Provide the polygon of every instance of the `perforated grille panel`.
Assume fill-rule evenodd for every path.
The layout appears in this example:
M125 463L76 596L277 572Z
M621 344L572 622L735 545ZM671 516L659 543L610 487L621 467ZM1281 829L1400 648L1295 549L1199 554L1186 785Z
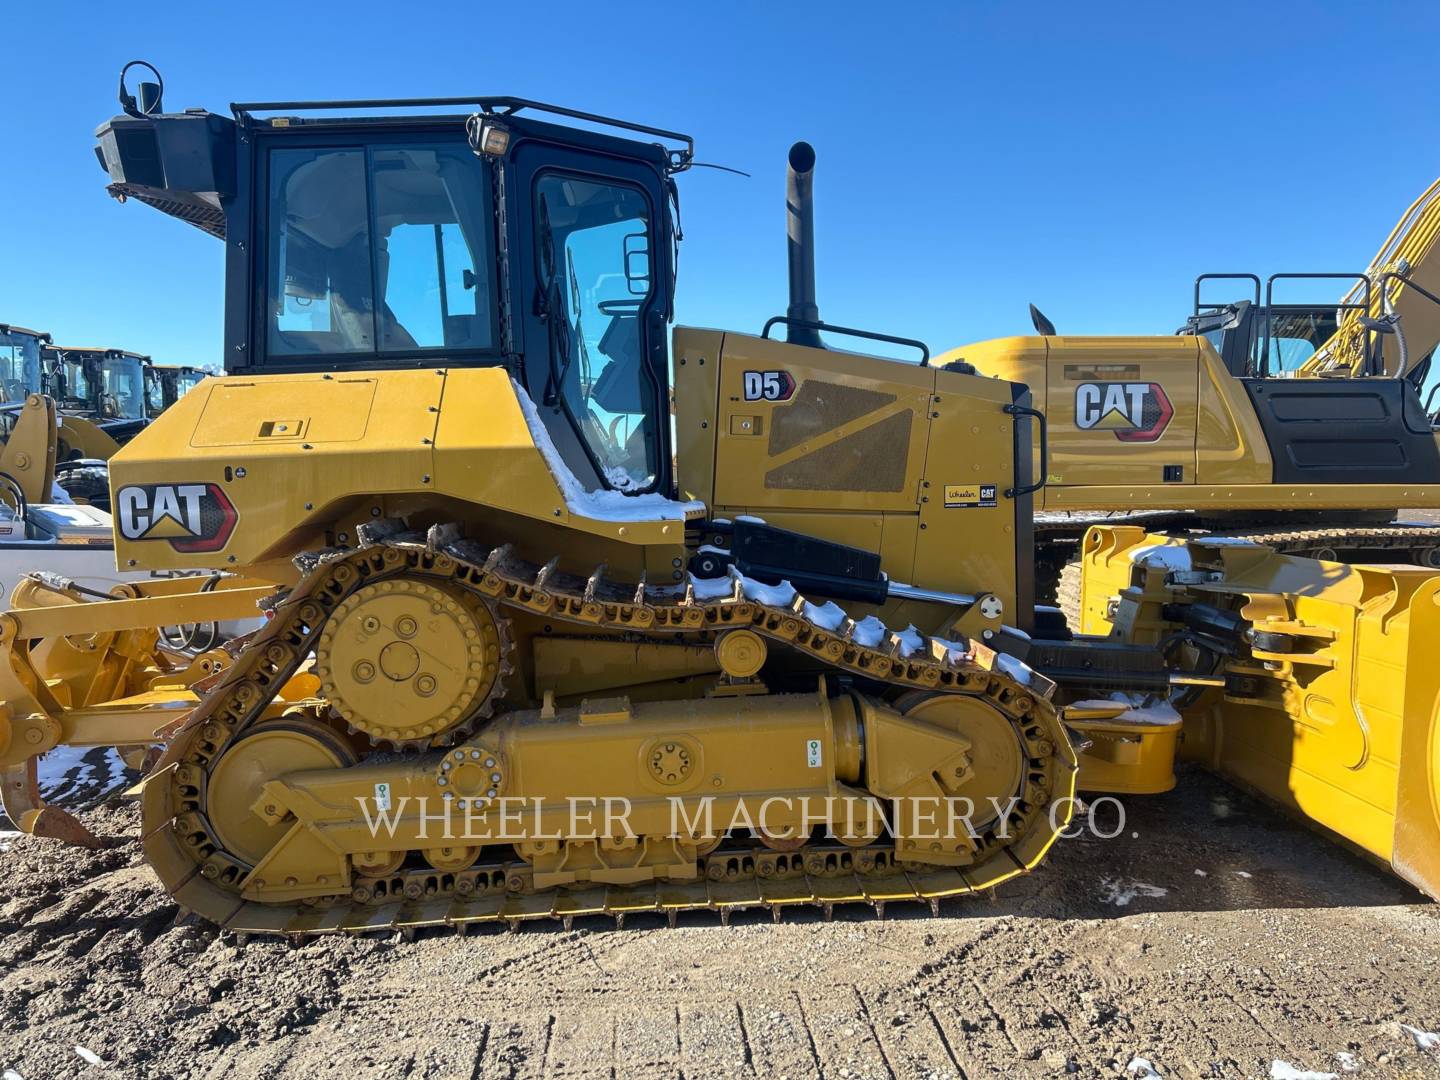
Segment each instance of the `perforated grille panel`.
M863 492L899 492L904 487L914 415L913 410L905 410L768 472L765 478L765 488ZM859 391L873 398L893 400L892 396Z
M790 404L774 409L768 448L769 456L776 456L810 439L863 416L895 401L895 395L818 380L806 380L799 386Z

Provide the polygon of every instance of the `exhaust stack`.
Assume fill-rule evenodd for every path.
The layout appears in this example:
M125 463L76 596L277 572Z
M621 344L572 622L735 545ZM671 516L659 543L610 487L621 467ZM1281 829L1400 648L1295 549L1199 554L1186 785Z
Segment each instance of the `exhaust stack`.
M820 321L815 294L813 196L813 173L815 162L815 151L809 143L800 140L792 146L788 155L786 194L789 283L789 304L786 315L792 319L814 322ZM790 325L787 329L787 342L820 348L824 347L818 332L812 328Z

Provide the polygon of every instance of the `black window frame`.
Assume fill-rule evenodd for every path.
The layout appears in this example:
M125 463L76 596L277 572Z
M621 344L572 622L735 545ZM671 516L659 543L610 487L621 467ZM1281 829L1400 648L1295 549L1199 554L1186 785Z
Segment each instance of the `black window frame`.
M309 372L319 370L378 370L440 366L495 366L506 361L501 243L497 219L499 202L492 162L478 156L489 189L486 196L490 208L484 226L489 247L490 314L494 341L489 348L436 346L381 351L378 331L374 351L293 353L271 354L269 347L269 295L272 237L269 230L271 153L278 149L355 149L365 154L366 210L370 241L372 285L376 305L381 299L372 279L375 272L375 206L371 160L374 149L421 146L428 143L471 151L463 129L446 124L443 128L435 125L378 126L373 130L325 130L322 125L252 129L254 144L250 173L254 210L250 233L248 328L249 356L233 367L252 369L260 373Z

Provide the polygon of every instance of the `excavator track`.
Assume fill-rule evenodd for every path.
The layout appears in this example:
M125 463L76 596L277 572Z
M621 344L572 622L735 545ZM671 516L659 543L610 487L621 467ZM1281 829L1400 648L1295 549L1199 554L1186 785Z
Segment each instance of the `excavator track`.
M1334 561L1346 561L1342 554L1348 551L1380 551L1402 553L1417 565L1440 569L1440 527L1418 524L1395 524L1369 527L1348 526L1331 528L1299 529L1260 526L1233 530L1216 530L1208 535L1247 540L1273 548L1280 553Z
M1067 518L1057 515L1037 516L1036 575L1035 592L1037 603L1056 604L1063 570L1077 561L1085 529L1092 525L1139 525L1152 532L1245 540L1271 547L1279 553L1329 561L1356 562L1352 554L1367 553L1364 561L1378 561L1375 553L1393 554L1395 560L1440 570L1440 526L1412 523L1337 526L1328 528L1298 528L1260 523L1234 528L1218 527L1188 512L1145 514L1075 515Z
M815 906L828 916L836 904L867 903L881 913L889 902L925 902L937 913L940 900L988 889L1027 869L1012 849L1050 818L1041 854L1069 821L1077 767L1074 749L1049 700L1046 680L993 670L944 641L891 633L873 646L856 642L856 624L847 617L838 625L799 596L788 609L747 600L740 579L721 597L712 581L659 588L609 582L602 567L584 579L516 558L509 546L489 549L459 537L455 527L434 527L424 537L381 524L362 530L361 547L301 556L302 581L275 605L272 617L177 730L143 790L143 845L149 862L180 906L232 932L303 936L339 932L356 933L489 923L516 927L527 921L609 915L621 925L628 914L661 912L673 922L683 910L715 911L725 923L737 909L768 908L777 920L787 906ZM1034 797L1008 808L999 835L966 867L901 862L892 846L810 842L791 850L726 843L699 858L695 879L620 886L591 884L536 890L527 863L517 858L449 873L430 868L357 878L332 896L295 902L259 902L240 895L248 864L226 850L206 816L205 787L209 771L225 750L258 722L267 706L313 650L331 613L359 588L403 576L462 586L504 611L534 613L572 625L649 635L701 635L741 627L807 655L828 669L911 690L981 696L1012 721L1023 740Z

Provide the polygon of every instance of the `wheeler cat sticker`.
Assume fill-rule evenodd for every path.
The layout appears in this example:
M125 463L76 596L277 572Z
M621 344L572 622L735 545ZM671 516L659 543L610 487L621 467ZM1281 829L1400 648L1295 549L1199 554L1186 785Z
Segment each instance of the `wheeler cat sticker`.
M238 520L237 511L218 484L212 483L129 485L121 488L116 494L117 526L122 538L130 541L167 540L174 550L184 553L219 551L226 545Z
M1111 430L1121 442L1153 442L1162 435L1174 413L1171 402L1160 384L1143 382L1088 382L1078 385L1075 394L1075 414L1077 426L1083 430Z
M944 504L946 508L962 508L993 507L997 505L998 486L994 484L945 484L944 489Z

